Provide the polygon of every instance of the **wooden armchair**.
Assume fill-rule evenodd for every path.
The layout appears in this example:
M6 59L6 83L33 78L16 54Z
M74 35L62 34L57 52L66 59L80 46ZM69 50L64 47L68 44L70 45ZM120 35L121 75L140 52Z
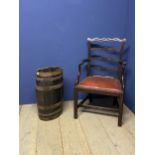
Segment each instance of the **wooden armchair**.
M113 110L106 107L102 107L90 105L88 104L84 104L86 100L92 101L91 94L97 94L104 95L113 96L117 99L118 103L118 108L117 112L118 120L118 126L122 125L123 106L124 78L124 69L125 63L123 60L124 47L125 45L126 39L114 38L89 38L87 39L88 49L88 59L85 59L79 64L78 69L78 75L77 80L75 84L74 91L74 118L78 118L78 108L81 107L90 108L98 110L106 109L107 110ZM112 73L112 72L116 73L116 76L102 75L92 74L93 70L103 71L107 73L108 72ZM87 70L87 74L86 78L80 81L81 71L82 67L85 63L86 64ZM79 104L78 101L78 94L79 92L83 92L88 93L88 96L83 99ZM113 44L117 43L120 47L104 46L98 45L101 43L108 44L108 43ZM99 51L100 55L103 52L108 54L108 56L95 55L93 54L98 51ZM104 62L104 66L102 65L94 64L94 61ZM109 68L109 64L110 62L111 66Z

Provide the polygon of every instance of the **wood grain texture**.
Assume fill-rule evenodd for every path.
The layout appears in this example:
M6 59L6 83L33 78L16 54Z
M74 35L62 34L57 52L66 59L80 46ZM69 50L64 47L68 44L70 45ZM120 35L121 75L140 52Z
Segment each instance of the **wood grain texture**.
M73 117L73 102L64 102L64 111L62 115L56 119L49 121L42 121L38 119L37 112L37 108L35 104L31 105L23 105L20 114L20 155L134 155L135 140L134 137L134 115L125 105L124 108L123 123L122 127L117 127L117 118L115 117L85 112L80 112L82 110L79 110L79 118L75 120Z
M72 102L68 102L65 107L63 115L61 115L60 120L61 130L63 143L64 155L90 155L89 149L83 133L80 125L79 120L75 120L73 117Z
M124 114L123 121L124 123L123 128L125 128L129 133L130 131L130 133L135 139L135 115L131 112L127 106L124 106Z
M126 128L122 126L123 127L117 127L116 120L118 119L114 117L109 117L105 115L104 116L98 115L97 116L97 117L101 123L107 134L108 136L109 134L109 139L111 140L115 147L118 151L120 155L133 155L135 151L134 148L135 144L133 140L134 139L132 134L126 130ZM125 118L124 121L125 123Z
M20 136L19 149L20 147L19 154L22 155L36 155L36 142L37 136L38 122L37 109L36 105L23 105L20 114L20 123L19 127L20 129L19 138Z
M38 122L38 126L37 141L36 146L37 144L36 155L63 155L63 152L61 139L61 135L59 123L59 119L54 119L56 120L47 121L43 121L39 120Z
M88 142L89 146L91 150L92 155L119 155L118 151L115 147L115 146L110 139L106 132L101 123L96 117L97 114L88 113L84 112L86 113L81 113L81 115L79 115L80 123L86 136L86 138Z

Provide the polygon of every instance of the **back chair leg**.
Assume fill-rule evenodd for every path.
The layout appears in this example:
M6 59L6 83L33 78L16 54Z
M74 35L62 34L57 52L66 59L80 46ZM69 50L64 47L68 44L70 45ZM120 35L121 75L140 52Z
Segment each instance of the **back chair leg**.
M75 88L74 90L74 118L77 119L78 117L78 92Z
M123 95L119 96L121 97L118 97L119 110L118 121L118 126L122 126L122 122L123 108Z

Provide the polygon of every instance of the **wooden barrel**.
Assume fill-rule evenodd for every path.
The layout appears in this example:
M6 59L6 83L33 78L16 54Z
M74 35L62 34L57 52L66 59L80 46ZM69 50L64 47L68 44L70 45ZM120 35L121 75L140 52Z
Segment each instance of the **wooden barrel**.
M37 100L38 114L40 119L43 120L50 120L56 118L62 113L63 105L63 72L61 68L57 67L48 67L50 68L46 68L38 69L36 75L36 94Z

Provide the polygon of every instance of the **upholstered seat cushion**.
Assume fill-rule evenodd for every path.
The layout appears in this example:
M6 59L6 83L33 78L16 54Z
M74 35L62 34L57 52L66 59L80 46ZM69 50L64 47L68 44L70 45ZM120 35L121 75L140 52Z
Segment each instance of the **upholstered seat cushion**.
M113 77L107 76L88 76L77 85L77 88L83 89L87 89L96 90L103 91L109 93L113 93L122 94L122 89L121 84L119 80Z

